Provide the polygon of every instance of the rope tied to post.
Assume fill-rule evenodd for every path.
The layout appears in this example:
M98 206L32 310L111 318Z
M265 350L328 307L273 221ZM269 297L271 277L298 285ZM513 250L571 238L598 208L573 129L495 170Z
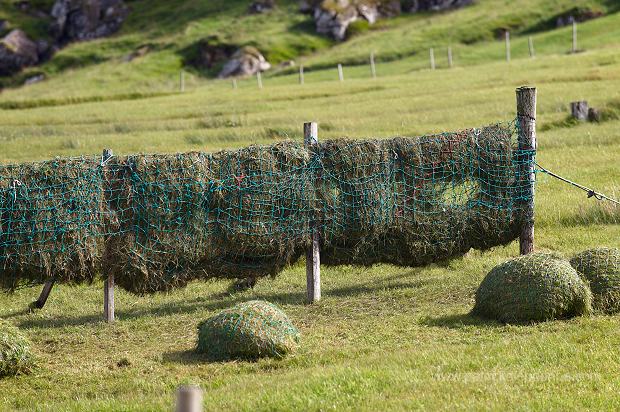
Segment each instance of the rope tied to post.
M543 167L540 164L536 163L536 165L539 169L536 170L536 172L541 172L549 175L559 180L569 184L587 192L587 197L590 198L594 197L596 199L600 201L605 200L609 201L618 205L620 205L620 201L616 200L605 195L590 188L570 180L555 173L554 173Z

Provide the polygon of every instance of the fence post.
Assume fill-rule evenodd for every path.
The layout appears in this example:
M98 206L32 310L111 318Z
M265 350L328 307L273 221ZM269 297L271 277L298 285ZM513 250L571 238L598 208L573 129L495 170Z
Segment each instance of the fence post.
M180 71L179 80L179 84L180 92L184 92L185 90L185 80L184 71L182 70Z
M435 64L434 49L432 48L431 47L429 52L430 54L430 64L431 70L435 70Z
M506 57L506 61L509 62L511 61L511 56L510 37L510 33L511 32L507 31L505 33L505 37Z
M107 278L104 282L104 317L105 321L109 323L113 323L115 319L114 287L114 276L109 274ZM113 155L113 151L110 149L104 149L102 156L102 167L105 167L105 162L109 160Z
M262 80L262 76L260 71L257 71L257 80L258 88L261 89L263 88Z
M200 387L193 385L186 385L180 386L177 390L177 396L175 412L203 412L203 393Z
M529 54L531 58L535 58L535 52L533 38L532 36L529 36L528 40L528 44Z
M54 279L47 281L44 285L39 297L36 301L31 303L30 306L32 308L42 309L44 307L54 285L55 281Z
M300 65L299 70L299 83L300 85L304 85L304 66L302 65Z
M448 67L451 68L453 67L453 58L452 49L450 45L448 48L447 54L448 58Z
M307 288L307 297L308 303L313 303L318 302L321 298L320 267L320 235L314 217L310 225L311 232L311 246L306 252L306 266ZM310 147L318 145L318 125L314 122L304 123L304 147Z
M572 53L576 53L577 51L577 22L575 21L573 21L572 26Z
M516 90L517 102L517 119L519 127L518 145L519 151L536 151L536 88L532 87L521 87ZM520 252L523 256L534 251L534 194L535 170L533 162L526 161L520 165L523 185L523 196L527 199L523 212L525 217L520 236ZM522 155L520 159L529 160L530 156L526 155Z
M373 79L376 79L376 70L375 65L374 52L371 52L370 57L370 63L371 75Z
M235 78L233 78L232 81L232 86L234 90L236 90L238 86L237 87L237 82Z
M342 64L338 64L338 69L339 81L342 82L344 81L344 76Z

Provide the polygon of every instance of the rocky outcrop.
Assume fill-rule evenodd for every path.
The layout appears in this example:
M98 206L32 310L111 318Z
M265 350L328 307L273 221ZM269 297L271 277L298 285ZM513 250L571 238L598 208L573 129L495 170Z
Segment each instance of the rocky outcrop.
M4 76L11 75L19 71L25 67L37 64L39 60L39 56L37 44L30 39L23 31L15 28L0 41L0 75Z
M337 40L341 41L345 39L348 26L360 18L360 13L356 4L350 0L328 0L320 3L314 10L314 18L317 32L321 34L325 34L330 36ZM375 5L363 5L364 14L369 15L374 15L378 14Z
M234 45L223 42L218 36L212 35L199 40L183 51L184 57L184 63L195 67L199 69L211 69L217 65L230 59L231 57L239 47Z
M218 76L220 78L224 78L236 76L246 76L265 71L271 68L271 64L267 62L263 55L254 47L247 46L240 49L233 54L231 58L224 66Z
M128 9L122 0L56 0L51 11L51 16L54 20L52 27L52 32L60 44L64 44L73 41L87 40L107 36L112 34L119 30L127 15Z

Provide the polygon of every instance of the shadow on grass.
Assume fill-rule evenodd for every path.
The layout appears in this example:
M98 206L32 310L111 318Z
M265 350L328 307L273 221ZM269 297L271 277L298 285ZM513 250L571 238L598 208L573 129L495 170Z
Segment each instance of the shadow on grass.
M475 326L489 328L503 327L504 325L498 322L477 317L469 313L463 314L444 315L437 317L426 317L421 320L419 324L435 327L441 327L451 329L459 329L471 326Z
M144 317L162 317L180 314L190 314L200 310L214 311L223 309L245 301L255 299L266 300L279 305L306 305L306 291L293 292L267 293L258 292L251 295L243 292L231 294L229 290L181 302L176 301L145 308L122 310L116 310L115 314L118 321L132 320ZM359 284L324 290L324 296L351 297L376 293L388 290L416 288L422 287L431 281L411 277L419 271L413 271ZM99 323L103 321L103 312L76 316L61 316L54 318L26 319L19 322L19 326L26 329L39 328L59 328ZM8 314L12 317L19 317L28 313L28 309Z

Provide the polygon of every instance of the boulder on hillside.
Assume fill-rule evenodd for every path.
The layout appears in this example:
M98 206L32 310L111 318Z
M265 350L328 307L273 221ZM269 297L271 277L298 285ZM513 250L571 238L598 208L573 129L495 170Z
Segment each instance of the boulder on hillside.
M235 76L248 76L265 71L271 68L271 65L257 49L250 46L246 46L236 51L228 62L224 66L218 76L220 78L225 78Z
M267 12L272 10L276 5L274 0L254 0L250 5L248 11L251 14L259 14Z
M128 9L123 0L56 0L51 11L51 15L54 20L52 27L52 33L57 39L59 43L63 44L72 41L76 41L87 40L111 35L120 29L128 13Z
M314 10L314 18L317 32L321 34L325 34L330 36L339 41L345 40L346 35L346 31L349 25L357 20L360 16L356 2L351 0L327 0L320 3ZM377 15L378 13L375 5L366 4L362 6L365 15Z
M34 65L38 63L39 59L37 44L30 39L22 30L14 29L0 41L0 75L4 76L11 75L19 71L25 67Z
M183 51L184 59L184 63L195 67L199 69L211 69L220 63L228 61L238 48L238 46L221 41L218 36L212 35L199 40L187 48Z

